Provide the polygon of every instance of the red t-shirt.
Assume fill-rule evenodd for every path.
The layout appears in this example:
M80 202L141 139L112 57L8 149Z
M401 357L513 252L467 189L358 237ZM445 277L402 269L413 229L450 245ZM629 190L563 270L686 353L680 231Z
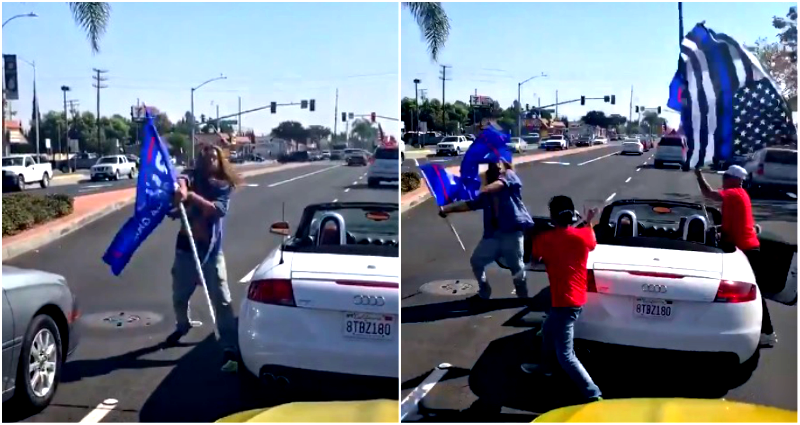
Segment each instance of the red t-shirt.
M754 221L750 197L743 188L732 188L728 189L721 189L719 192L723 199L722 204L722 234L724 239L732 243L741 250L749 250L761 246L756 234Z
M532 253L534 258L543 258L551 289L552 307L580 307L586 303L587 281L587 262L589 252L595 249L597 244L594 232L591 227L576 228L572 227L554 229L541 234L534 239Z

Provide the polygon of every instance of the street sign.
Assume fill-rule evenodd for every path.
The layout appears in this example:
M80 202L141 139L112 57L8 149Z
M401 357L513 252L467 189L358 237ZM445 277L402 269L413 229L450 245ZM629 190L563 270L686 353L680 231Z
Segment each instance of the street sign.
M45 141L45 148L47 149L51 149L51 140L50 138L46 138Z
M426 121L422 121L420 122L419 123L419 130L417 131L424 133L428 131L427 128L427 123Z
M354 119L354 114L355 113L352 112L348 113L349 120L350 118L351 120Z
M5 92L7 100L19 100L19 89L17 79L17 60L16 55L12 55L3 55L4 63Z
M79 143L78 139L69 139L68 142L68 148L70 153L78 153L79 151Z

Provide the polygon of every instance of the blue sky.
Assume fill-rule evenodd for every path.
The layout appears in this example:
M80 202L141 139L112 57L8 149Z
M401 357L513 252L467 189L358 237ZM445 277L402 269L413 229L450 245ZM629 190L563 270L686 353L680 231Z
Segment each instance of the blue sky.
M74 24L66 3L52 3L2 3L3 19L19 13L35 12L40 17L14 20L2 30L2 51L37 63L37 87L42 111L63 110L62 84L74 88L67 98L79 100L81 110L96 111L96 94L92 86L92 68L108 69L108 88L101 91L101 113L130 115L130 107L139 99L166 112L173 122L190 109L190 88L222 73L229 79L208 84L195 93L195 115L215 116L218 103L221 115L237 112L239 95L243 110L266 105L272 100L281 103L316 98L316 113L296 107L279 109L273 116L268 110L243 116L243 126L266 134L281 121L290 120L333 127L335 92L339 87L339 110L396 117L398 113L398 3L113 3L111 22L101 42L101 53L93 55L83 32ZM12 105L27 127L32 107L32 68L19 62L20 99ZM384 130L399 135L399 124L383 121Z
M629 116L630 86L634 86L634 104L665 109L669 83L676 69L679 37L677 3L445 3L444 7L451 20L451 33L438 64L431 61L417 25L407 11L403 11L401 23L401 96L414 98L414 78L421 79L420 89L428 89L427 97L441 99L442 89L438 65L450 65L445 95L447 101L460 100L467 102L477 88L479 95L489 95L508 108L517 97L517 83L544 72L549 77L535 79L522 86L522 104L536 104L539 96L543 105L555 103L556 90L560 101L575 99L581 96L600 97L606 94L616 94L616 106L595 101L582 107L579 103L559 107L559 114L576 120L592 109ZM749 44L762 36L776 42L777 31L771 25L773 15L784 16L792 3L685 3L683 8L685 32L704 19L709 28L729 35L742 43ZM678 114L664 113L664 117L675 127L679 122Z

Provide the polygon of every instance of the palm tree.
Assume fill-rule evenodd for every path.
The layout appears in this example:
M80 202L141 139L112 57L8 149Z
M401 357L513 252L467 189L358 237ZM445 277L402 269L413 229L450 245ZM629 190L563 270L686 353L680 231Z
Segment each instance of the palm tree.
M99 44L100 39L104 34L110 18L111 8L110 3L104 2L69 2L68 4L76 24L85 30L92 49L93 53L98 53L100 49Z
M450 29L450 24L449 19L440 2L404 2L403 6L409 10L423 33L428 45L428 50L433 61L437 61L439 54L448 38Z

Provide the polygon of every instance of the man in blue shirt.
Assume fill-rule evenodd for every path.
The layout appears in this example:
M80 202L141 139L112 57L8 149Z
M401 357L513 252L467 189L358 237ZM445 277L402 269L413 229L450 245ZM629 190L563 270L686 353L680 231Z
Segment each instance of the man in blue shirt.
M486 279L485 267L501 257L511 270L517 297L527 298L528 294L524 264L524 230L534 224L531 217L523 203L521 195L522 184L511 163L501 160L498 164L491 163L486 173L487 184L482 188L478 197L472 201L457 203L441 207L440 216L445 217L450 213L483 210L484 232L481 240L473 252L470 261L475 276L479 284L479 299L490 299L492 290Z

